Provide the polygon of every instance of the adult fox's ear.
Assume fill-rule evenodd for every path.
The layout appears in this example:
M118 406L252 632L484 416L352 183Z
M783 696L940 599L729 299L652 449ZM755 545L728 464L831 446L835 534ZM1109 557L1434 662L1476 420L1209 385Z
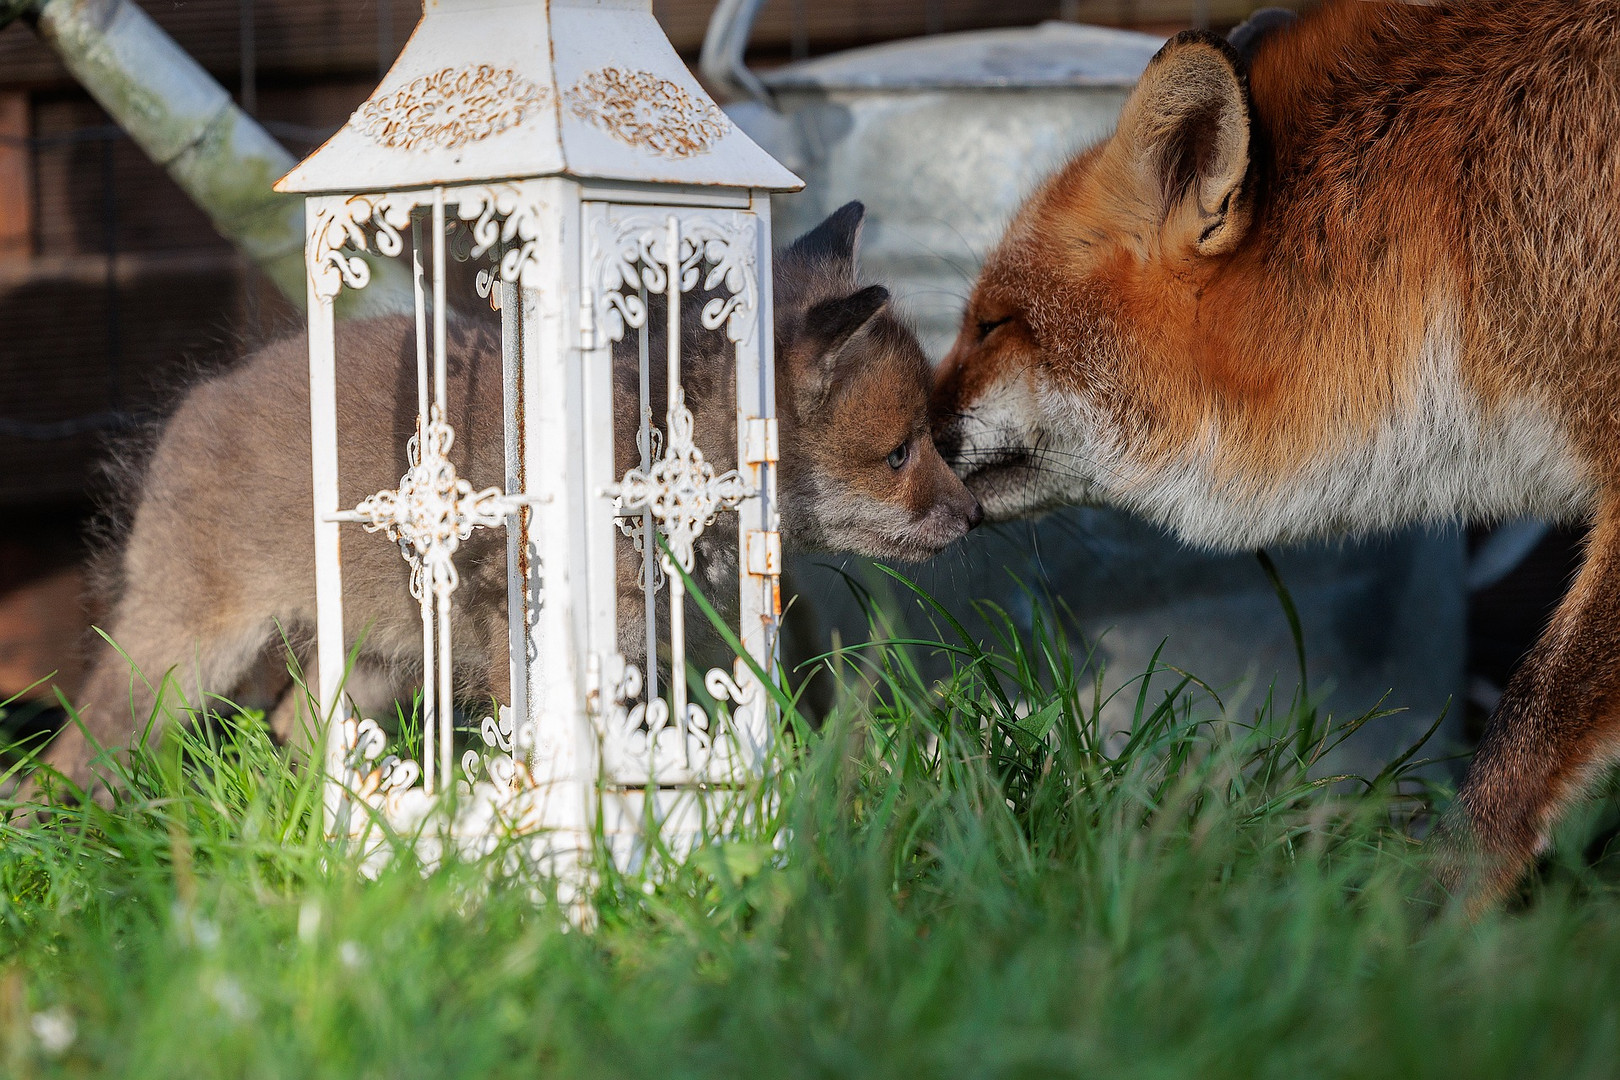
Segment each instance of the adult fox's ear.
M1123 109L1109 155L1135 200L1144 225L1157 231L1163 243L1175 250L1215 256L1233 250L1246 233L1250 218L1251 111L1246 82L1238 67L1238 58L1224 40L1205 32L1188 30L1171 39L1151 61Z
M833 388L854 360L857 351L850 347L853 340L887 306L890 297L887 288L873 285L847 296L821 302L808 310L803 325L803 347L814 356L811 366L813 372L806 387L810 400L817 401Z
M789 255L839 274L852 284L856 281L859 241L866 209L860 201L851 201L835 211L813 229L795 241L789 248Z

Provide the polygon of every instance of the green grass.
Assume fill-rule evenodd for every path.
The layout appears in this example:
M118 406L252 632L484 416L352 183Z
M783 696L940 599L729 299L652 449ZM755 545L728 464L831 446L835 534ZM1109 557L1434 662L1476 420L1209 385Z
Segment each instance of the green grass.
M1054 618L1023 634L989 610L1002 632L982 647L939 614L943 642L863 646L824 661L843 684L840 707L817 733L801 727L760 799L775 815L647 878L604 877L593 931L570 930L557 909L535 899L535 882L460 864L425 874L402 859L371 882L313 826L314 778L289 768L252 721L224 740L191 736L135 759L114 807L78 807L43 825L6 827L0 852L0 1076L191 1077L1001 1077L1614 1076L1620 1050L1620 905L1587 841L1607 820L1602 805L1569 828L1555 860L1516 908L1471 924L1435 905L1412 832L1437 796L1413 777L1414 759L1361 781L1317 775L1323 750L1378 715L1332 722L1301 701L1233 716L1190 676L1159 670L1127 687L1135 715L1128 736L1101 730L1099 672L1074 663ZM918 660L946 649L954 674L934 683L918 675Z

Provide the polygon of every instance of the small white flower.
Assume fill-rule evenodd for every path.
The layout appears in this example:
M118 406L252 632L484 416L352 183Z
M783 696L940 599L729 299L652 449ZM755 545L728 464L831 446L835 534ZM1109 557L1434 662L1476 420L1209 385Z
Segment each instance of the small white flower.
M198 917L193 920L192 930L193 938L198 946L205 950L211 950L219 944L221 937L221 933L218 925L203 917Z
M250 1020L258 1013L256 1003L236 979L228 975L217 975L207 980L207 988L210 995L226 1014L238 1022Z
M33 1015L30 1022L31 1029L45 1054L50 1057L60 1056L72 1045L76 1037L76 1023L72 1015L63 1007L58 1006Z
M364 952L358 944L349 940L344 940L340 945L338 950L340 962L351 971L359 969L365 962Z
M322 913L320 905L315 900L306 900L300 907L297 925L297 935L300 941L306 945L313 945L317 940L322 919Z
M172 916L175 922L178 934L182 942L206 950L211 950L218 945L221 939L221 933L217 924L197 913L190 906L177 902L173 907Z

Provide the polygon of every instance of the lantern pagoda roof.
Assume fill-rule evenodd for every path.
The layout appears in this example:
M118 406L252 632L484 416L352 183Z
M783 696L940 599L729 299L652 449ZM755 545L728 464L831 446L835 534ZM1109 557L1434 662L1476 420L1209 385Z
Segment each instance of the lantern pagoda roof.
M651 0L424 0L424 15L400 55L376 89L338 132L279 181L276 191L304 193L360 193L542 176L783 191L798 190L803 183L734 125L687 70L651 12Z

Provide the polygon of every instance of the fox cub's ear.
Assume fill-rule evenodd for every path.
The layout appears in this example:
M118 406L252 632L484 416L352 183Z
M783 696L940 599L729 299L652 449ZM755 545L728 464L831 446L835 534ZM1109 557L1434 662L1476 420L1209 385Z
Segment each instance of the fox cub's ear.
M858 201L851 201L835 211L813 229L794 242L789 249L789 253L806 261L829 269L845 278L853 285L857 276L857 259L860 235L865 213L864 205Z
M1207 33L1189 30L1171 39L1150 63L1122 111L1119 126L1110 149L1138 203L1144 225L1156 229L1167 248L1214 256L1232 250L1246 233L1250 214L1249 182L1251 114L1246 81L1238 69L1237 56L1224 40Z
M883 286L873 285L847 296L822 302L810 308L806 314L803 329L804 348L814 357L811 366L815 374L806 388L812 401L818 401L835 386L845 371L855 363L859 351L851 347L852 340L882 311L889 301L889 293Z

